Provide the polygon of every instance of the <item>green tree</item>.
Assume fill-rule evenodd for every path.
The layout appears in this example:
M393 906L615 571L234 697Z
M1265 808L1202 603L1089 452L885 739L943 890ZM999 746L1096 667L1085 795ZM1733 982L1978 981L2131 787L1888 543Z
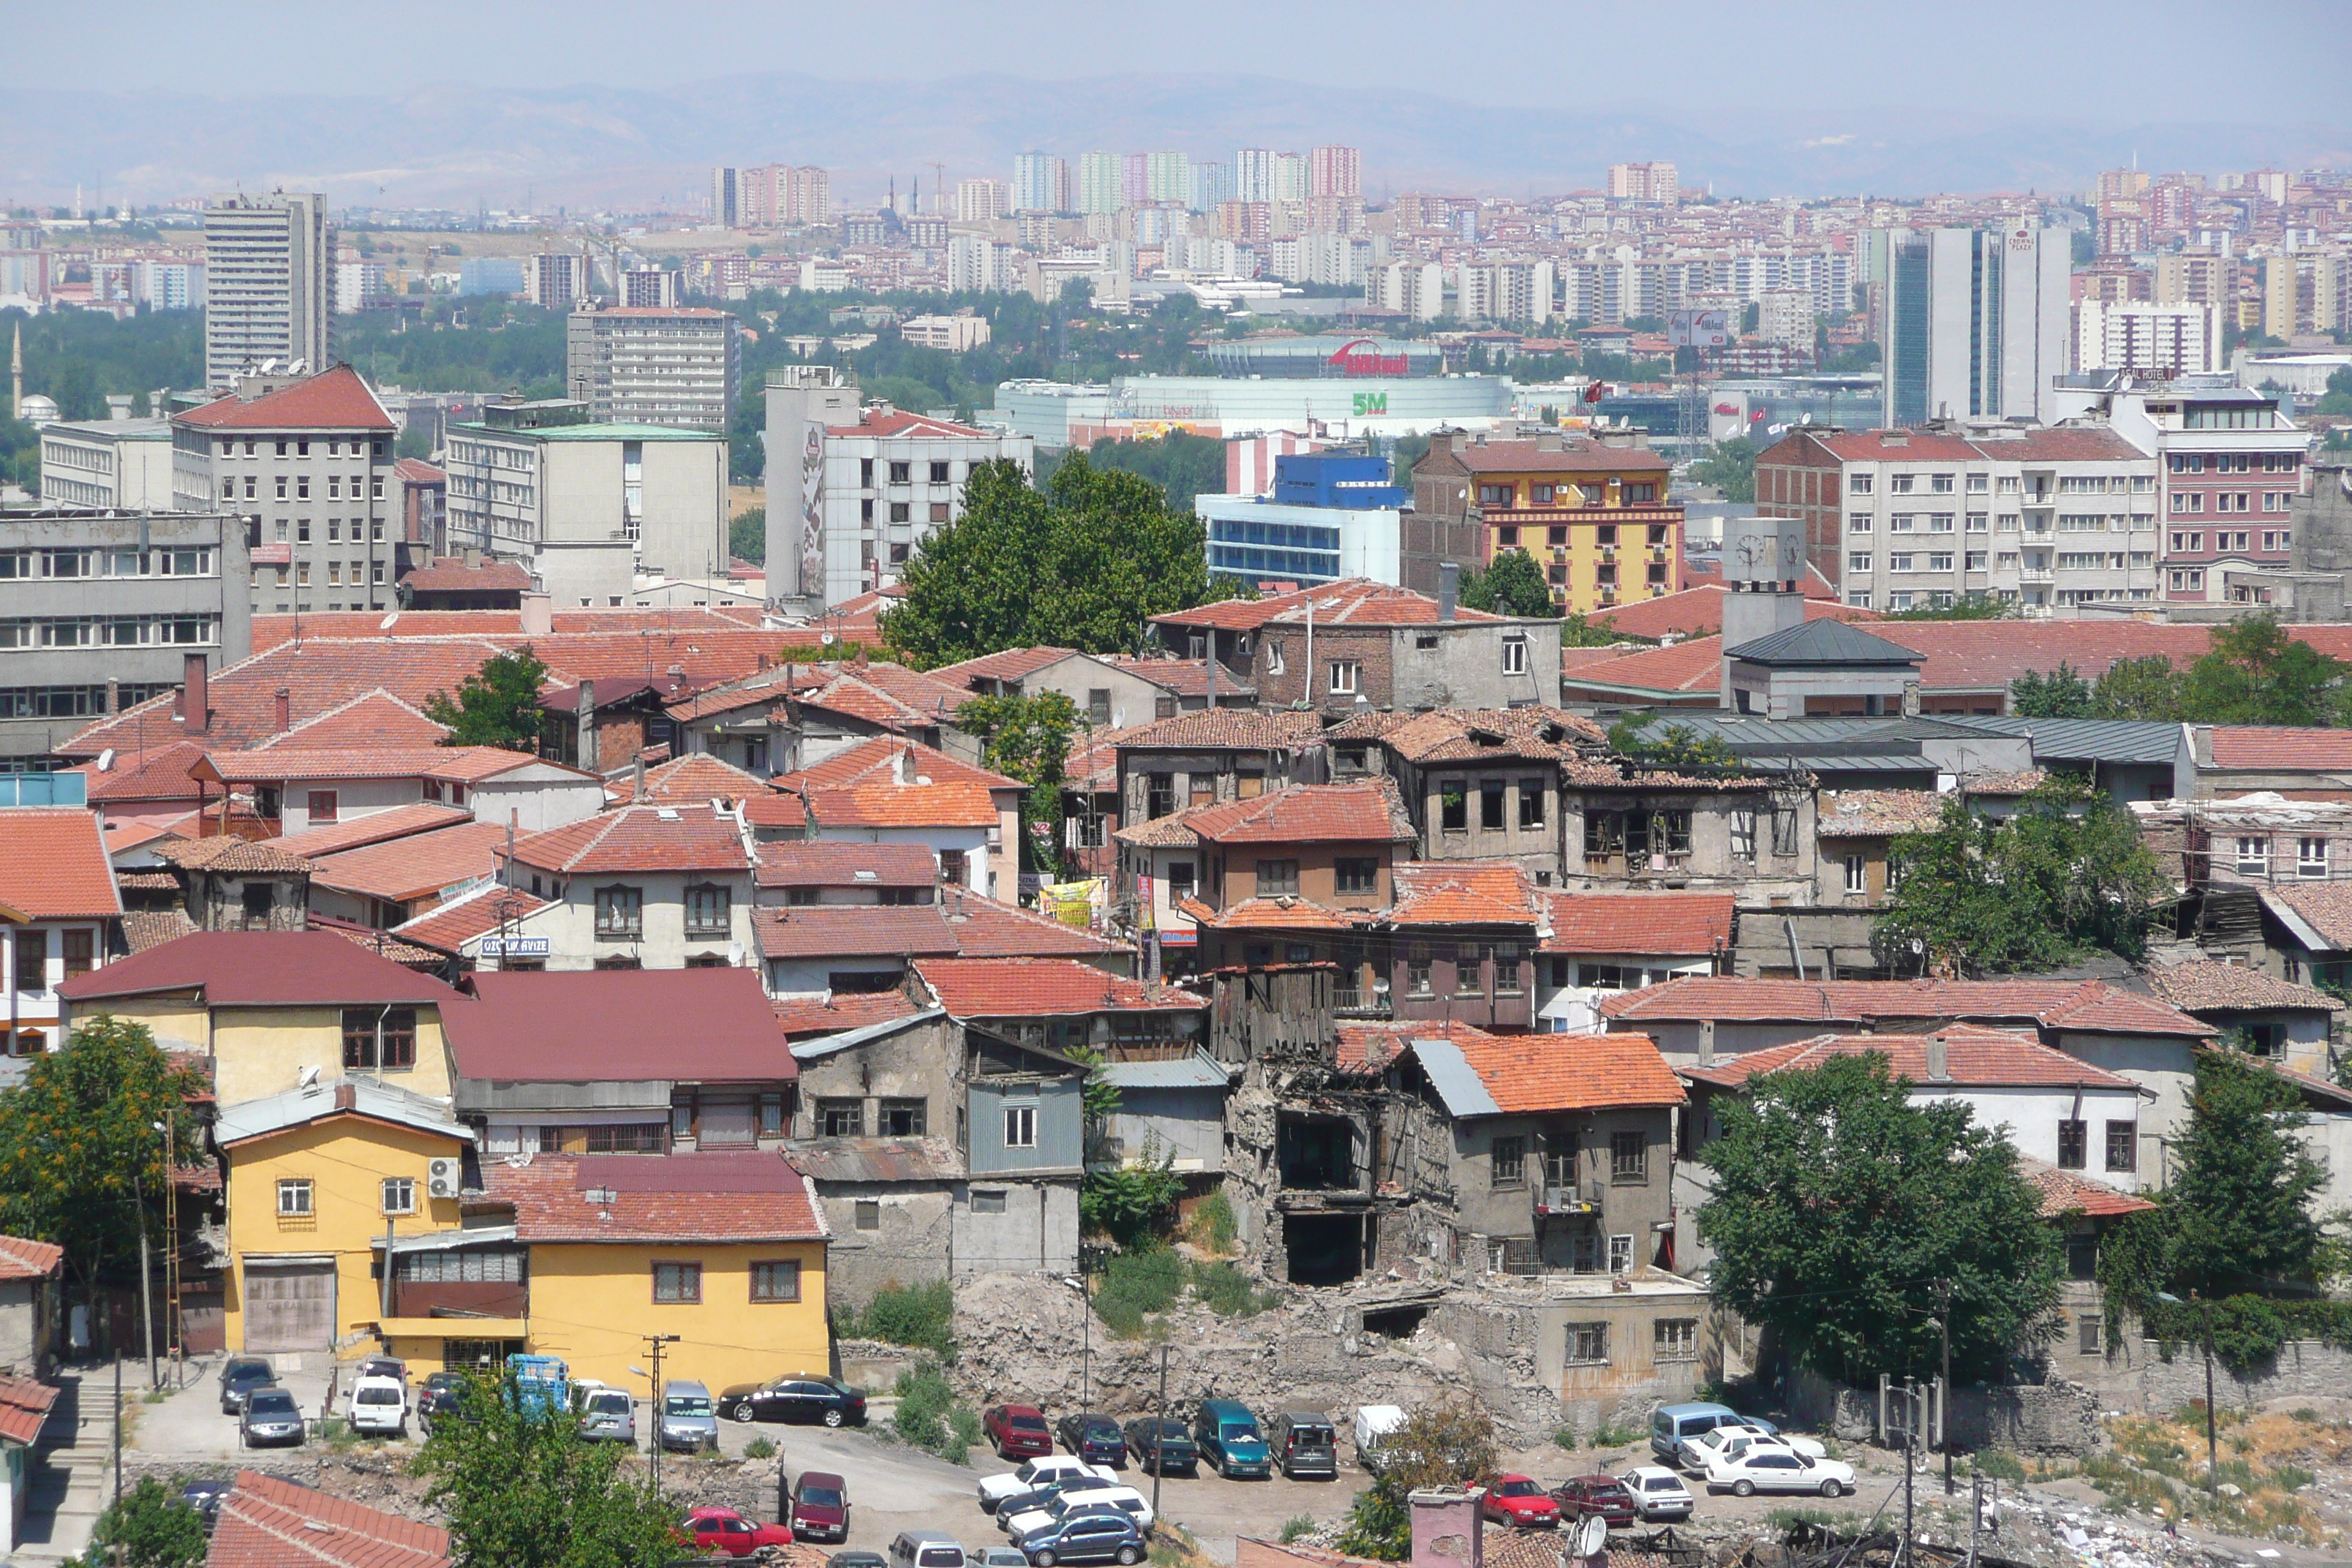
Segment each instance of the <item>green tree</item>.
M2178 722L2186 715L2185 678L2164 655L2149 655L2136 658L2116 660L2095 684L2094 718Z
M885 637L900 656L918 668L929 668L1012 647L1049 645L1103 654L1132 649L1150 616L1188 608L1218 595L1206 576L1203 529L1196 517L1170 510L1157 486L1136 475L1098 469L1083 454L1065 458L1042 492L1031 487L1018 466L1003 459L973 469L967 482L965 513L919 543L901 575L907 597L886 615Z
M2343 720L2341 683L2352 668L2287 634L2273 610L2242 616L2215 631L2210 650L2192 666L2187 679L2186 704L2191 722L2221 724L2321 726Z
M430 1482L425 1500L444 1510L457 1562L469 1568L661 1568L680 1555L671 1505L621 1468L635 1456L614 1445L583 1442L569 1411L521 1399L511 1379L503 1386L480 1379L465 1392L467 1419L438 1422L414 1465Z
M757 564L764 563L766 511L763 506L748 509L731 521L729 532L730 554L735 558Z
M2010 619L2016 614L2014 607L1991 595L1979 592L1958 595L1946 603L1930 602L1908 609L1885 612L1882 618L1895 621L1940 621Z
M541 726L540 693L549 676L548 668L527 646L488 658L476 673L460 683L454 700L447 694L436 691L426 698L423 709L428 718L450 729L442 744L452 746L493 746L525 752L534 751Z
M1410 1496L1415 1489L1463 1486L1484 1480L1494 1473L1499 1455L1493 1419L1484 1408L1466 1397L1438 1405L1416 1408L1381 1445L1379 1467L1370 1488L1353 1500L1338 1543L1343 1552L1381 1561L1403 1562L1411 1556Z
M1071 737L1079 723L1076 710L1067 695L1045 690L1034 696L976 697L966 701L956 712L956 724L983 741L983 764L1029 786L1023 799L1023 858L1031 869L1058 877L1062 868L1059 829L1066 764Z
M1623 639L1609 626L1591 624L1582 611L1563 616L1561 634L1562 647L1609 647Z
M1649 727L1659 721L1659 714L1647 710L1626 712L1608 731L1609 746L1613 752L1637 761L1643 767L1670 772L1718 771L1738 766L1737 757L1718 736L1703 736L1689 726L1667 721L1664 728L1653 734Z
M80 1561L83 1568L194 1568L205 1561L208 1545L201 1514L182 1501L160 1478L146 1475L104 1510L96 1526L90 1547Z
M1190 513L1195 495L1223 493L1225 480L1225 451L1223 440L1177 432L1154 440L1118 440L1108 437L1097 441L1089 450L1089 459L1097 468L1135 473L1160 487L1170 510Z
M1948 799L1936 829L1897 837L1889 852L1899 882L1895 896L1877 919L1873 941L1886 966L1898 972L1969 975L2054 968L2096 948L2134 961L2142 955L2154 910L2169 885L2130 815L2078 779L2054 775L2021 800L2013 815L1998 819L1972 810L1961 795Z
M2030 669L2011 683L2011 712L2022 717L2050 719L2090 719L2097 714L2092 684L2063 662L2047 675Z
M2352 365L2332 373L2327 380L2324 394L2307 412L2311 414L2341 417L2352 417Z
M1909 1082L1894 1075L1883 1055L1837 1057L1812 1069L1770 1073L1750 1080L1746 1095L1717 1097L1720 1137L1697 1156L1712 1173L1714 1194L1696 1212L1700 1234L1717 1252L1710 1280L1716 1296L1749 1323L1773 1331L1800 1362L1828 1376L1859 1384L1884 1373L1927 1373L1939 1363L1933 1281L1950 1280L1950 1342L1954 1376L1973 1383L1998 1374L2008 1356L2049 1335L2062 1276L2060 1245L2001 1131L1975 1125L1971 1107L1956 1100L1911 1104Z
M2170 1275L2183 1290L2193 1289L2209 1298L2233 1290L2305 1291L2315 1283L2323 1236L2311 1202L2326 1183L2326 1172L2297 1135L2305 1115L2300 1092L2292 1081L2240 1051L2219 1046L2199 1052L2188 1126L2172 1152L2178 1173L2165 1193L2171 1225Z
M175 1150L193 1152L200 1147L196 1125L187 1111L188 1096L203 1089L201 1077L158 1047L146 1026L101 1014L76 1026L61 1049L29 1058L22 1081L0 1093L0 1230L59 1245L86 1300L108 1266L136 1253L141 1229L158 1238L165 1180L163 1124L170 1126Z
M1747 437L1735 437L1716 446L1708 456L1691 464L1690 476L1694 482L1717 488L1727 500L1741 503L1754 502L1754 470L1759 449Z
M412 422L401 431L395 441L394 453L396 458L428 461L433 455L433 441L425 426L420 422Z
M1458 602L1465 607L1496 614L1529 618L1556 618L1559 615L1542 569L1524 549L1511 548L1498 552L1486 571L1466 570L1458 587Z

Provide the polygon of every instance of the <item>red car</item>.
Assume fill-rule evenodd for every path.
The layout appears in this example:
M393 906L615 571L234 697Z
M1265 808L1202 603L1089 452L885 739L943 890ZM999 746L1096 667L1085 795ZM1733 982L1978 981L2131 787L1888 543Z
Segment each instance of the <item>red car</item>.
M982 1417L983 1433L1001 1458L1047 1456L1054 1452L1054 1438L1044 1414L1038 1407L1023 1405L1002 1405L986 1409Z
M1483 1510L1487 1520L1523 1528L1549 1528L1559 1524L1560 1508L1536 1480L1524 1475L1504 1474L1489 1479Z
M1627 1527L1638 1521L1639 1510L1635 1498L1620 1479L1603 1473L1570 1479L1553 1489L1551 1496L1560 1518L1579 1519L1598 1513L1611 1528Z
M758 1523L726 1507L703 1507L693 1510L681 1528L697 1550L706 1554L721 1554L740 1558L751 1557L764 1548L793 1545L795 1537L786 1525Z

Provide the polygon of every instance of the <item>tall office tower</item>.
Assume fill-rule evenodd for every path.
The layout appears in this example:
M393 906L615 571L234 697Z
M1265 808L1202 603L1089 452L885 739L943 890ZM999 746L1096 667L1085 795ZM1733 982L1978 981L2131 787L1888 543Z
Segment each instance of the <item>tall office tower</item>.
M215 197L204 210L206 256L205 336L206 385L215 390L229 387L236 374L271 359L283 370L297 360L314 374L326 368L333 294L330 237L323 194L274 193L265 195L225 195Z
M740 226L739 169L729 166L715 166L712 171L711 197L711 217L717 226L729 230Z
M956 187L956 213L958 221L966 223L987 222L1004 216L1011 209L1012 192L1004 183L986 178L971 178L959 181Z
M1038 152L1027 152L1016 155L1013 185L1013 212L1058 214L1074 210L1071 169L1066 159Z
M1613 163L1609 168L1608 193L1612 199L1655 202L1669 205L1677 205L1679 193L1678 170L1673 163L1648 162Z
M1163 151L1148 154L1146 179L1146 198L1154 202L1190 203L1191 165L1186 155L1181 152Z
M1117 213L1121 205L1123 163L1119 154L1097 151L1082 153L1078 162L1076 186L1077 210L1083 215Z
M1233 198L1244 202L1265 203L1275 199L1275 172L1276 154L1268 149L1241 149L1235 154L1233 169L1234 183Z
M1998 230L1948 228L1895 232L1890 248L1890 277L1881 339L1886 360L1883 414L1889 427L1912 427L1936 417L2021 418L2046 424L2055 416L2053 378L2066 373L2070 331L2071 239L2066 230L2040 228L2028 219L2006 221Z
M1125 207L1139 207L1151 200L1150 183L1150 154L1130 153L1123 156L1120 163L1120 206Z
M1309 195L1308 160L1301 154L1283 152L1276 156L1274 167L1274 192L1271 199L1279 202L1305 202Z
M1232 178L1229 166L1220 163L1192 163L1190 167L1188 205L1192 211L1202 213L1213 211L1220 203L1232 198Z
M526 258L524 272L525 296L530 302L552 310L570 310L575 302L592 294L592 283L588 258L584 254L567 252L540 253Z
M1358 149L1349 146L1328 145L1314 148L1310 153L1309 196L1353 197L1361 195L1360 154Z

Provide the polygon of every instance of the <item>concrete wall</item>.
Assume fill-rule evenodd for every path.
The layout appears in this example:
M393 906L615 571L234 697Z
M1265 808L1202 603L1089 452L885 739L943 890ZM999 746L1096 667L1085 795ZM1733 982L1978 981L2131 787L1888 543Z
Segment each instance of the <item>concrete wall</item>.
M218 1008L213 1014L210 1035L215 1085L221 1105L232 1105L295 1089L302 1068L318 1068L322 1084L355 1078L375 1079L422 1096L446 1100L452 1094L452 1078L436 1007L427 1004L416 1006L415 1063L411 1068L384 1072L343 1069L341 1009L331 1007Z
M604 786L593 778L557 773L551 766L518 770L520 777L486 781L473 786L469 801L476 821L505 825L511 819L519 834L544 830L584 820L604 809Z
M948 1183L864 1183L834 1181L822 1184L821 1198L833 1236L829 1254L828 1287L832 1301L863 1308L884 1287L922 1284L950 1278L953 1219L959 1205L956 1186ZM859 1227L860 1206L871 1204L872 1228Z
M1058 1276L1076 1268L1079 1239L1078 1180L1076 1176L1029 1179L1003 1173L974 1176L969 1184L957 1189L950 1222L954 1270L959 1279L987 1272L1032 1271ZM1002 1209L988 1207L1001 1194Z
M51 1279L19 1279L0 1283L0 1366L26 1378L39 1375L54 1345L57 1286Z

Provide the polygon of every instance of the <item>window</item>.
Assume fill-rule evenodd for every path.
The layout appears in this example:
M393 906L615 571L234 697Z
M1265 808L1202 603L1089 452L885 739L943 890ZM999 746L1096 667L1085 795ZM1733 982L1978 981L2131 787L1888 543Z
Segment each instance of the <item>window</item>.
M415 1050L415 1011L412 1008L352 1007L342 1010L343 1065L348 1070L399 1070L414 1068Z
M1757 854L1757 812L1753 806L1738 806L1732 809L1729 818L1730 852L1737 860L1754 861Z
M1547 787L1545 781L1539 778L1526 778L1518 781L1518 826L1521 830L1540 830L1545 825L1545 801Z
M888 509L888 521L894 524L906 524L911 521L911 503L904 502L890 502Z
M1502 641L1502 672L1507 675L1518 675L1528 673L1528 642L1524 637L1508 637Z
M2063 1169L2083 1170L2086 1163L2086 1123L2081 1120L2066 1119L2058 1122L2058 1166Z
M383 1178L381 1183L381 1195L382 1212L387 1215L411 1215L415 1212L415 1183L413 1177Z
M1907 473L1890 475L1890 493L1898 494L1909 494L1914 492L1914 476Z
M277 1184L278 1205L277 1212L280 1217L309 1217L313 1215L313 1183L308 1179L279 1179Z
M1490 1150L1490 1190L1516 1189L1524 1186L1526 1180L1526 1141L1524 1137L1498 1137L1492 1140Z
M1927 559L1927 571L1934 573L1948 573L1953 569L1954 560L1953 554L1948 552L1929 552Z
M2082 1313L2076 1319L2078 1353L2085 1355L2102 1354L2104 1351L2102 1316L2095 1313Z
M334 791L309 791L307 795L307 808L310 827L337 824L339 816L339 794Z
M592 1125L585 1130L584 1148L588 1153L662 1153L666 1145L666 1129L662 1122ZM543 1142L541 1148L552 1147Z
M895 485L910 483L911 463L907 461L890 461L888 465L888 482Z
M1865 857L1860 853L1850 853L1844 857L1844 891L1849 896L1862 895L1867 891L1867 865Z
M1193 896L1195 884L1195 865L1190 861L1177 861L1170 863L1166 869L1167 893L1171 902Z
M47 990L47 931L39 930L24 930L19 931L16 942L15 988L21 992L42 992Z
M880 1203L877 1200L859 1200L855 1204L854 1228L862 1231L878 1231L880 1225Z
M1255 884L1257 896L1296 895L1298 890L1298 862L1295 859L1265 859L1255 862Z
M602 940L632 940L642 936L642 889L630 886L610 886L594 889L595 935Z
M1654 1321L1654 1361L1696 1361L1697 1353L1697 1319L1661 1319Z
M1426 997L1433 994L1432 968L1430 960L1426 956L1409 958L1407 962L1407 992L1412 996Z
M61 932L64 971L68 978L89 972L93 966L93 932L88 930L68 930Z
M1035 1104L1022 1104L1004 1106L1004 1146L1009 1148L1034 1149L1036 1145Z
M1515 487L1510 484L1482 484L1478 488L1478 500L1481 506L1510 507L1515 500Z
M654 1300L658 1303L698 1304L701 1301L701 1267L699 1263L670 1263L657 1262L653 1265Z
M1873 531L1872 519L1866 514L1856 513L1849 518L1849 532L1857 535L1867 535Z
M794 1260L756 1261L751 1267L751 1300L754 1302L798 1302L801 1299L800 1262ZM865 1205L860 1203L861 1215Z
M974 1189L970 1191L969 1206L972 1214L1003 1214L1007 1212L1007 1192L1003 1189Z
M1147 776L1147 793L1146 812L1147 819L1155 819L1171 815L1174 810L1173 774L1155 773Z
M886 1137L922 1137L927 1133L927 1101L921 1099L886 1099L878 1104L877 1134Z
M1613 1182L1626 1184L1646 1183L1648 1143L1645 1134L1638 1131L1620 1131L1612 1133L1611 1139L1612 1174Z
M1849 570L1856 574L1868 574L1872 569L1873 555L1866 552L1855 552L1849 554Z
M730 893L728 888L713 884L695 884L685 889L685 929L688 936L726 936L730 931Z
M1516 944L1497 944L1494 951L1496 992L1499 995L1517 995L1522 994L1521 973L1523 955Z
M1565 1359L1568 1364L1605 1364L1608 1361L1608 1324L1604 1322L1567 1323L1564 1332Z
M1280 641L1270 639L1265 644L1268 673L1274 675L1286 674L1286 668L1283 645Z
M2241 837L2236 839L2236 868L2241 874L2260 875L2266 874L2269 863L2269 842L2266 837Z
M827 1099L818 1100L817 1120L819 1136L830 1138L859 1137L863 1135L863 1101L856 1099Z
M1481 830L1498 831L1505 827L1505 785L1501 780L1486 780L1480 783Z
M1874 481L1871 474L1856 472L1848 477L1847 486L1850 495L1868 495L1873 492Z
M1621 812L1587 812L1584 818L1584 852L1589 858L1609 858L1620 852L1623 846L1624 816Z
M1360 666L1356 660L1335 660L1328 663L1328 692L1333 695L1355 695L1358 690Z
M256 880L244 883L242 889L242 905L247 925L268 924L274 906L274 889L270 882Z
M1609 1271L1613 1274L1623 1274L1631 1271L1633 1259L1633 1237L1629 1234L1619 1234L1609 1237Z
M1440 819L1442 831L1454 832L1466 831L1467 818L1467 795L1465 785L1458 781L1442 784L1440 794Z
M1483 994L1482 965L1479 948L1476 944L1464 943L1457 947L1454 959L1455 975L1455 993L1456 996L1472 997Z
M2136 1170L2137 1121L2110 1121L2105 1123L2105 1169L2109 1172L2131 1172Z
M1335 860L1335 890L1340 895L1373 895L1377 890L1379 861L1370 858L1339 858Z
M2298 875L2306 878L2326 878L2328 868L2327 840L2323 837L2306 837L2299 838L2297 869Z

